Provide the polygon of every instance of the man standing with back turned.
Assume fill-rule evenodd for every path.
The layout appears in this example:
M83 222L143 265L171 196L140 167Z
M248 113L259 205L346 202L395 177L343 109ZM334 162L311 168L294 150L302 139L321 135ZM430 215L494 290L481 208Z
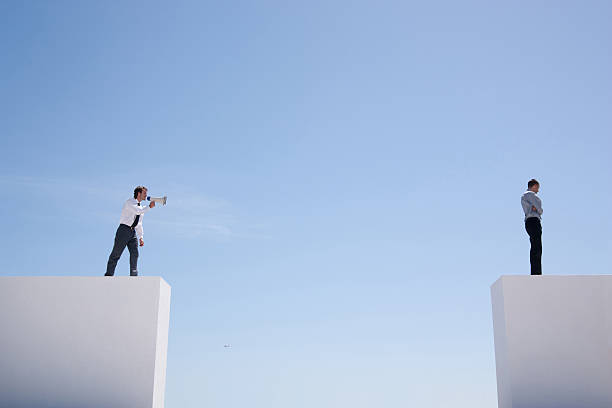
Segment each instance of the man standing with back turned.
M114 246L108 260L105 276L113 276L117 262L125 248L127 246L130 253L130 276L137 276L138 245L137 236L138 236L140 246L144 246L143 235L142 220L143 214L151 208L155 207L155 202L152 200L149 206L141 207L139 203L147 198L147 189L143 186L137 186L134 191L134 198L127 200L123 207L120 220L120 224L116 232Z
M543 212L541 199L536 195L539 191L539 182L533 179L528 182L528 190L521 196L521 204L525 214L525 228L530 238L531 248L530 253L531 275L542 275L541 261L542 249L542 243L541 238L542 234L541 217Z

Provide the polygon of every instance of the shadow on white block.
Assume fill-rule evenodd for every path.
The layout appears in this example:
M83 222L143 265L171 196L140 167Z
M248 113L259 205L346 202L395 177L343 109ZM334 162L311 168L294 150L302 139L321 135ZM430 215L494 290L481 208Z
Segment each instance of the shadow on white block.
M612 408L612 276L503 276L491 286L499 408Z
M16 408L47 407L78 408L163 408L164 400L170 299L170 287L161 277L0 277L0 392L1 406Z

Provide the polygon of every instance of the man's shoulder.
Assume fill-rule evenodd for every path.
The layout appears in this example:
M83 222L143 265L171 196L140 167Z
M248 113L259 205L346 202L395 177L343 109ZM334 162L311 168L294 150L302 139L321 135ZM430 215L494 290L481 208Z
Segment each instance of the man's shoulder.
M137 204L137 201L135 199L131 198L129 199L127 199L124 203L124 207L132 206L133 205Z
M521 197L522 197L535 196L535 193L531 191L527 191L523 193Z

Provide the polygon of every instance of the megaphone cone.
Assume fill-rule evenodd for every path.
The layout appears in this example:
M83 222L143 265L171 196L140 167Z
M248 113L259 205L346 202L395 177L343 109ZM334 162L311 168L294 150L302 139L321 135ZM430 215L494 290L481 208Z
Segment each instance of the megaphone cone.
M157 203L161 203L162 205L166 205L167 197L168 196L160 197L152 197L148 196L147 199L148 201L152 201Z

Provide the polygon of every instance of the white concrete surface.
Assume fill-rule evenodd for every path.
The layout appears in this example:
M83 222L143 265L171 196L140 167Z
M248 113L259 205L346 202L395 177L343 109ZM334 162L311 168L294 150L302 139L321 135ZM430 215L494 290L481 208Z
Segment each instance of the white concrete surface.
M499 408L612 408L612 276L545 276L503 276L491 286L493 313L495 349Z
M48 407L53 408L164 408L164 398L170 299L170 287L161 277L0 277L0 406L16 408Z

